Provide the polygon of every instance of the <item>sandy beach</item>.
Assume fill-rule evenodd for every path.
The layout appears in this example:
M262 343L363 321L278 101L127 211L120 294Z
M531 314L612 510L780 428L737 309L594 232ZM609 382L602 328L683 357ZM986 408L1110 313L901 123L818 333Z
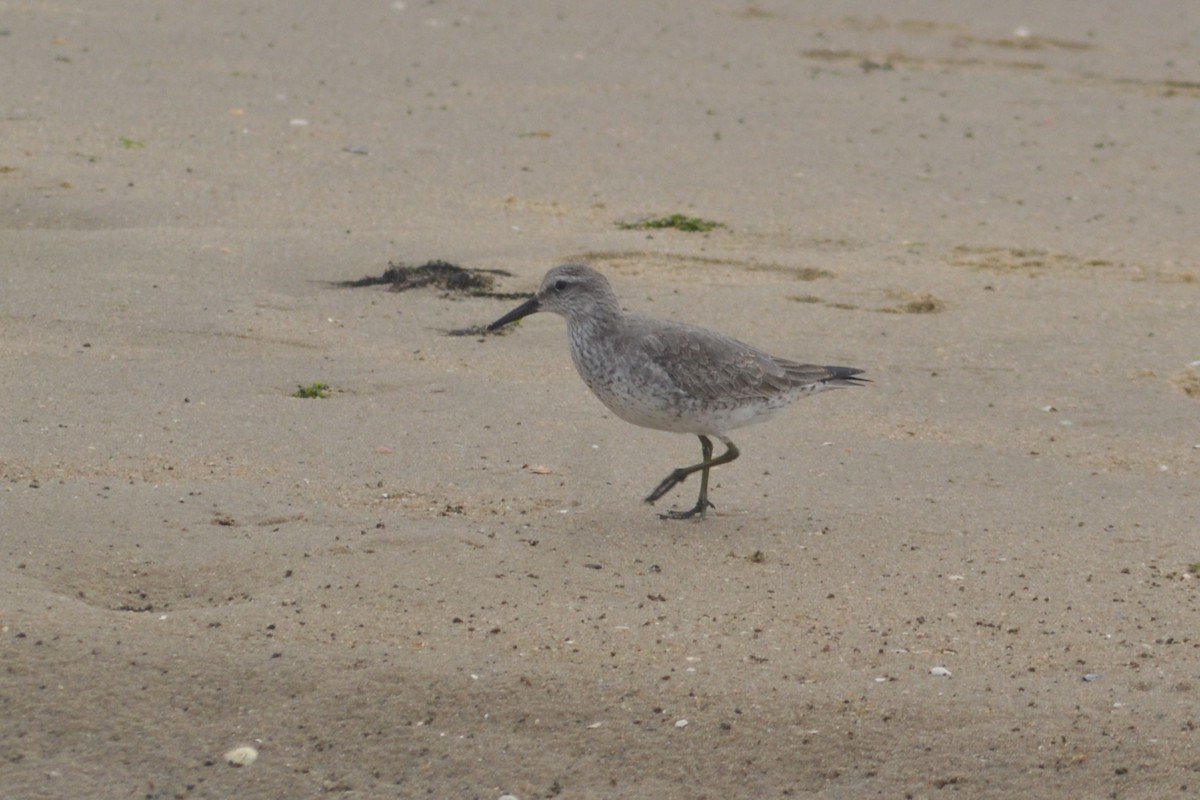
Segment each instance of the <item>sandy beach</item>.
M0 796L10 800L73 798L1120 798L1192 797L1200 791L1200 226L1200 7L1192 2L587 2L46 2L0 3L0 420ZM696 461L696 438L630 426L607 411L574 373L561 318L540 313L501 335L450 335L495 321L555 265L580 260L606 273L627 309L716 328L791 360L864 368L870 387L819 394L735 436L742 457L714 471L705 521L662 521L655 512L694 503L695 477L651 508L641 500L670 470ZM492 294L338 284L434 260L489 273ZM637 225L675 213L720 224L706 233Z

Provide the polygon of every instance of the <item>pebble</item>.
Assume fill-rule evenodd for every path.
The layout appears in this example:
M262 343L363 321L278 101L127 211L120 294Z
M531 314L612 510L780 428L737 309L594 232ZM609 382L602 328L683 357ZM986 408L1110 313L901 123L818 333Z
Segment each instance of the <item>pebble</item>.
M930 675L937 677L950 677L952 674L950 670L942 666L936 666L930 669Z
M255 762L258 756L258 752L255 748L248 746L240 746L227 751L224 755L225 761L232 766L237 767L243 767L248 766Z

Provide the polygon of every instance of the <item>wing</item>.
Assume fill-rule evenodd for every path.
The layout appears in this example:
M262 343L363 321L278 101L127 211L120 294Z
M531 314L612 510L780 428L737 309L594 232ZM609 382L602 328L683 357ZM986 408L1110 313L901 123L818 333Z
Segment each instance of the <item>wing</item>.
M632 343L644 353L646 368L665 378L681 394L699 399L711 398L722 403L759 399L768 400L802 387L855 385L862 380L852 377L862 371L851 368L808 365L777 358L736 339L702 327L653 321L658 324L635 326L642 331L640 342Z

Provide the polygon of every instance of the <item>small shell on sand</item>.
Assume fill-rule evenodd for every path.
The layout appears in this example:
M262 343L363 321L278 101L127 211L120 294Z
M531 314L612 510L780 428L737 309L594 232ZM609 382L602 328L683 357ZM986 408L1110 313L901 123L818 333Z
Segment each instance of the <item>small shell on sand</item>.
M248 766L255 762L258 756L258 752L255 748L248 746L240 746L227 751L224 755L225 761L232 766L237 767L243 767Z

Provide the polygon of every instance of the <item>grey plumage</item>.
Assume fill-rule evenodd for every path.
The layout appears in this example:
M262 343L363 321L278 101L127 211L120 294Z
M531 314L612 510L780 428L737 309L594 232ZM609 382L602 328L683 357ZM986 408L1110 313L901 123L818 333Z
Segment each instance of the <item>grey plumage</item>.
M707 499L707 475L712 466L734 460L738 454L726 431L762 420L805 395L831 388L862 385L866 379L856 377L862 369L804 364L773 356L731 337L699 326L672 322L623 311L606 277L585 265L569 264L548 271L535 297L488 326L490 331L538 311L552 311L566 318L572 360L585 383L614 414L630 423L661 430L695 434L701 439L703 462L674 471L645 500L652 503L694 471L702 471L700 499L691 510L666 514L671 518L702 517L711 504ZM728 449L712 460L710 436L720 439Z

